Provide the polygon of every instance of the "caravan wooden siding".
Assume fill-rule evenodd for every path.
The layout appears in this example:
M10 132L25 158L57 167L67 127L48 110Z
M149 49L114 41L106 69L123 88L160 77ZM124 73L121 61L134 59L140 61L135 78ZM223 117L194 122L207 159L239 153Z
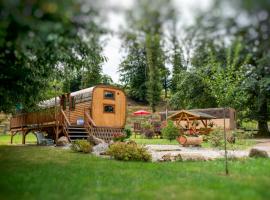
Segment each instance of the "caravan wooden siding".
M84 112L86 111L90 112L91 105L91 101L87 101L85 102L79 103L75 103L75 107L74 110L70 110L69 107L66 107L65 113L68 118L70 122L70 123L75 124L76 124L77 120L77 119L82 118L84 118Z
M98 87L93 90L92 103L92 111L91 116L92 118L95 122L97 126L112 127L119 128L124 127L126 119L126 100L125 93L121 90L114 88ZM112 112L106 112L105 107L106 106L111 106L113 110ZM115 95L114 96L110 98L106 97L106 92L111 92Z

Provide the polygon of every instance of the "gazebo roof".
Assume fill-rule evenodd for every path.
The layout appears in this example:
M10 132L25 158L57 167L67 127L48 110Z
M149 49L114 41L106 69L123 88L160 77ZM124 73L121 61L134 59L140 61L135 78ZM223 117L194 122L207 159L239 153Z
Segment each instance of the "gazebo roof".
M213 116L202 112L196 111L194 111L182 110L168 117L168 119L174 120L178 120L181 116L182 120L188 120L185 118L188 118L190 120L202 120L213 119L217 118ZM184 116L186 117L183 117Z

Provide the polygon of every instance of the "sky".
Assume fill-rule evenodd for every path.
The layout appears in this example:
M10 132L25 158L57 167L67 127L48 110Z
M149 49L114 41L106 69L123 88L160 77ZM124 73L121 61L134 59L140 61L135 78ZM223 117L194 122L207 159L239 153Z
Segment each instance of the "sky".
M103 53L107 59L103 66L103 73L111 76L114 82L119 82L119 76L118 69L119 65L123 59L123 51L121 51L121 39L117 33L122 29L120 28L125 27L125 18L124 16L125 10L132 8L134 0L107 0L105 5L103 6L107 8L103 10L104 14L106 17L106 22L105 27L109 28L113 32L109 32L104 38L106 44L104 48ZM181 19L179 19L179 24L185 25L189 25L193 23L194 12L196 14L196 10L200 9L204 10L211 6L212 0L173 0L173 3L178 12L180 13Z

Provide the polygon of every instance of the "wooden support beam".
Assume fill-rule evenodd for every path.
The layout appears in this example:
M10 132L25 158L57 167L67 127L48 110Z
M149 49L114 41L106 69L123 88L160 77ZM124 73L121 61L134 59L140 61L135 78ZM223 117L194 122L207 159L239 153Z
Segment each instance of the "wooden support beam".
M181 122L183 117L183 113L181 113L181 114L177 121L177 125L180 125L180 121Z
M190 126L190 121L187 114L184 114L185 118L186 118L188 127L187 127L189 130Z
M13 144L13 137L18 133L16 132L11 132L11 138L10 143Z
M201 120L202 122L205 127L206 129L207 127L207 122L203 122L205 121L202 119ZM206 119L206 121L207 121L207 120Z
M27 131L23 131L22 134L22 144L25 144L26 132Z

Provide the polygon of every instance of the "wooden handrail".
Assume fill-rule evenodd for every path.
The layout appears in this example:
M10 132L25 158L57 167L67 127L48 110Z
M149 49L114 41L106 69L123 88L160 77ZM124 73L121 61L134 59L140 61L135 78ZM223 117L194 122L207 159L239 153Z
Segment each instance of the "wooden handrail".
M85 121L89 123L90 121L90 125L96 127L96 125L92 118L90 117L89 113L85 111L84 115L85 113L85 119L86 117Z
M64 118L65 122L70 126L71 124L68 119L64 111L62 110L64 109L61 109L61 113Z

